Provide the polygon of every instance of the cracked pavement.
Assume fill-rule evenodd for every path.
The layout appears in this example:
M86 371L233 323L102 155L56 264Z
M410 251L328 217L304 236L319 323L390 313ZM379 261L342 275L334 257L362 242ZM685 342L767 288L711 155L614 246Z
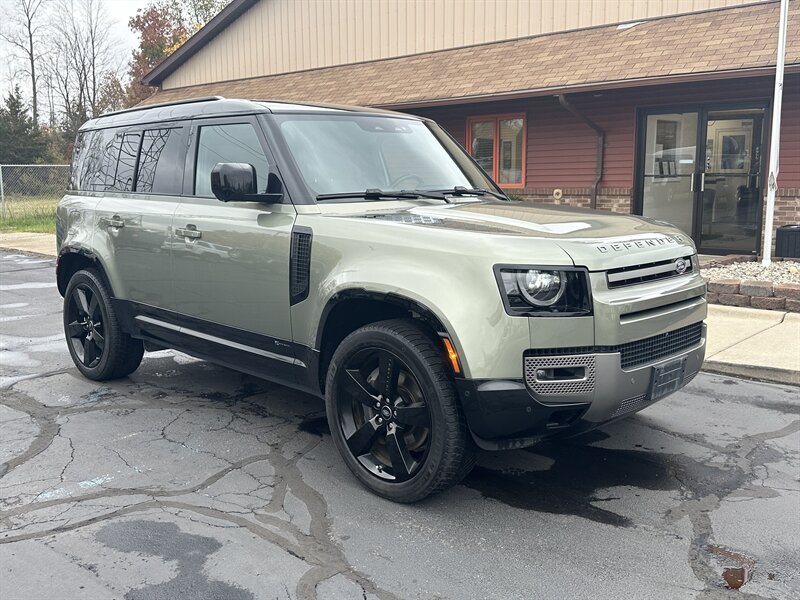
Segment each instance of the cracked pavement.
M327 433L322 400L171 351L150 353L132 377L102 384L83 379L71 363L61 331L61 300L55 287L53 260L0 252L0 596L4 599L73 598L147 600L185 598L265 599L568 598L800 598L800 404L798 389L701 374L684 390L630 418L579 438L509 452L481 454L476 469L460 486L414 506L394 505L363 490L342 463Z

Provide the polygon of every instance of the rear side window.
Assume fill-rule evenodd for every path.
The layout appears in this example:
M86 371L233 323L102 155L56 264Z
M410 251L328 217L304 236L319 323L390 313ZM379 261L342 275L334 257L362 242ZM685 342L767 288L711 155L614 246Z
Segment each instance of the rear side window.
M119 191L132 191L134 188L134 180L136 169L136 164L141 138L141 134L137 132L116 136L117 140L121 140L119 148L119 158L116 165L116 172L112 189Z
M113 182L119 145L115 141L115 131L110 129L87 132L81 141L81 146L76 161L76 189L88 191L103 191L109 188Z
M264 193L267 189L268 171L268 161L252 124L243 124L232 124L204 126L200 128L195 175L195 195L209 197L213 196L211 189L210 174L215 165L219 163L246 163L251 165L255 168L257 179L257 190Z
M86 154L86 148L94 132L90 131L78 132L73 151L72 164L71 168L69 190L78 190L82 188L80 184L82 169Z
M136 191L145 193L166 194L180 194L183 175L183 167L182 160L178 163L182 156L180 151L181 135L181 130L176 128L165 128L144 131L143 136L137 178Z

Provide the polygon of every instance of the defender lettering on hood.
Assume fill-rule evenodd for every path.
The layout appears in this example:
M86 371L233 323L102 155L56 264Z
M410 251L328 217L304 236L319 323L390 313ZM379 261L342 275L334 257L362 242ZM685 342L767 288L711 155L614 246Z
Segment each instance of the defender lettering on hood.
M648 249L680 244L686 243L684 237L679 235L665 235L663 237L632 240L602 244L598 244L594 247L601 253L616 252L621 252L635 248L644 249Z

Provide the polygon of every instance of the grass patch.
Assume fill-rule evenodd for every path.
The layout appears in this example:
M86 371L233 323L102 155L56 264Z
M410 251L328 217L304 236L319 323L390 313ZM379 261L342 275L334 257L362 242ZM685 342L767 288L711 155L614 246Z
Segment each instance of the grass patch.
M56 208L60 198L51 196L6 196L3 208L0 212L0 232L22 232L55 233L55 216Z

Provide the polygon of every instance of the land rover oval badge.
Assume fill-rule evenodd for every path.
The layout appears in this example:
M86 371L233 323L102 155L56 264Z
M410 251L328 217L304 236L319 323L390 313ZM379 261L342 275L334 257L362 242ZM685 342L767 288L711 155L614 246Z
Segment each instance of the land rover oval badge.
M682 274L686 272L687 268L687 262L684 258L680 258L676 260L675 266L675 270L678 275Z

